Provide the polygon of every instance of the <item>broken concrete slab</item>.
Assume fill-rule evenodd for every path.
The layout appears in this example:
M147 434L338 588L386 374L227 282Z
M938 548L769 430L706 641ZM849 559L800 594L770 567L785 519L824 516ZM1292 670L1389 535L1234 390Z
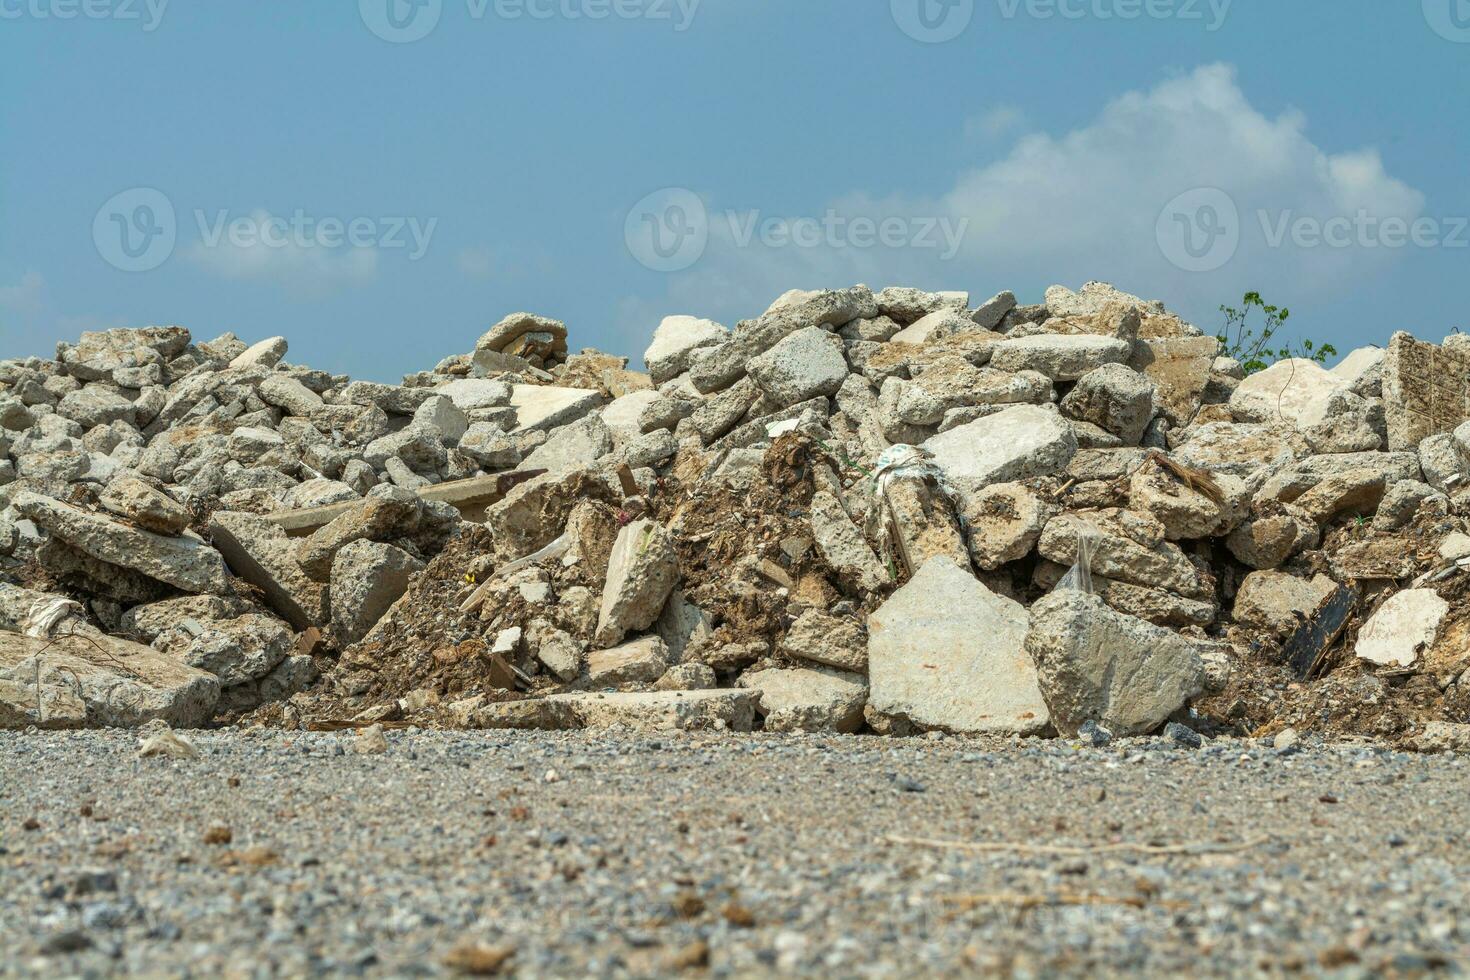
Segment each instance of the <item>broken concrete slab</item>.
M998 370L1016 372L1029 370L1039 372L1054 381L1076 381L1089 372L1107 364L1125 364L1132 353L1132 343L1115 338L1085 334L1069 335L1038 334L1030 336L1006 338L991 349L990 366Z
M816 609L808 609L795 621L780 642L780 651L788 656L864 675L868 670L867 635L862 625L850 617L834 616Z
M1094 722L1115 735L1149 735L1204 690L1204 666L1197 648L1178 634L1109 608L1100 597L1072 590L1052 592L1033 605L1024 647L1035 660L1039 685L1057 730L1072 738L1085 722Z
M1347 471L1328 477L1295 500L1294 506L1322 527L1343 516L1356 515L1372 516L1376 511L1387 490L1385 474L1378 471L1366 469Z
M217 676L223 689L259 680L271 673L290 653L294 645L294 637L285 624L275 617L256 613L248 613L235 618L207 621L203 623L180 620L163 631L154 641L154 647L177 658L186 664Z
M1025 606L991 592L968 572L945 558L934 558L868 618L869 702L874 710L926 728L969 733L1042 733L1050 719L1037 682L1036 669L1023 645L1028 624Z
M310 579L297 560L295 543L279 525L265 518L249 514L220 511L210 519L210 537L235 574L263 591L272 608L299 631L327 625L329 617L326 587Z
M194 534L171 537L124 525L39 494L23 491L12 496L11 503L15 510L72 547L100 561L130 569L183 591L197 593L224 593L229 589L223 557Z
M65 634L52 637L32 637L0 631L0 679L33 690L38 669L43 687L79 692L86 726L134 728L157 718L176 728L198 728L209 721L220 694L220 683L214 675L186 665L164 653L142 645L96 633ZM45 702L66 706L72 700L56 691L43 695L43 706L36 720L21 723L47 725ZM26 705L10 703L9 709L0 705L0 718L16 716ZM77 720L73 709L67 712L65 727L72 727Z
M1287 467L1309 453L1309 448L1294 430L1288 432L1278 425L1234 423L1217 421L1191 427L1186 441L1171 453L1175 460L1193 468L1247 478L1264 469Z
M720 689L708 690L614 693L563 693L540 699L478 706L467 718L468 727L556 730L623 728L640 733L663 733L673 731L720 731L749 732L754 725L757 693L752 691Z
M176 501L139 477L125 473L111 480L98 496L98 503L113 514L126 518L141 528L168 537L177 537L187 529L190 519L188 511Z
M317 581L327 581L338 551L352 542L360 540L385 541L410 534L416 530L423 511L423 502L416 493L393 486L384 485L373 488L365 499L354 502L340 515L299 542L296 547L296 558L302 570Z
M525 312L517 312L504 317L481 336L476 344L476 351L484 350L520 354L516 347L517 341L530 334L548 334L547 350L535 352L541 354L559 353L565 354L567 350L567 328L561 321Z
M285 337L271 337L253 344L232 359L229 366L233 369L238 369L255 367L272 368L284 358L289 346Z
M836 496L825 489L815 494L812 501L809 518L815 544L823 559L838 577L851 588L863 591L872 591L883 588L891 580L889 575Z
M433 389L433 393L449 398L456 407L465 412L511 406L512 386L508 383L502 381L470 378L448 382Z
M1085 374L1061 402L1062 412L1072 418L1089 422L1116 436L1126 445L1137 445L1154 414L1155 384L1145 376L1121 364L1109 364Z
M1328 416L1335 395L1349 390L1349 384L1314 361L1306 358L1287 358L1249 376L1240 382L1230 400L1231 413L1241 422L1268 423L1283 421L1294 425L1300 430L1321 422Z
M859 286L849 289L816 293L797 302L775 308L758 318L737 324L729 341L714 348L690 368L691 381L698 391L708 394L727 388L745 376L748 361L769 349L786 336L803 328L827 326L838 327L854 320L878 315L878 305L868 287Z
M1018 405L939 434L925 441L920 447L932 454L932 460L964 494L976 492L991 484L1017 481L1059 472L1065 469L1078 448L1076 437L1071 428L1056 410L1028 405Z
M609 649L590 652L587 657L587 684L594 686L615 685L629 683L652 683L662 677L668 667L669 661L668 649L661 638L655 635L640 638Z
M602 418L593 413L568 424L561 426L541 445L525 458L522 465L528 469L539 469L557 475L587 468L614 449L613 434Z
M829 396L835 393L849 374L841 339L819 327L809 327L789 334L765 352L747 362L746 368L772 407L782 408L820 396Z
M1391 337L1383 364L1383 399L1387 419L1388 449L1396 451L1413 450L1426 438L1437 433L1451 431L1470 419L1470 355L1461 350L1420 341L1400 330Z
M925 315L897 332L890 338L890 342L899 344L922 345L941 340L976 328L976 323L963 309L951 308L941 308Z
M1191 563L1178 546L1164 539L1164 527L1147 516L1116 509L1064 512L1048 522L1038 542L1038 554L1051 561L1069 567L1078 561L1079 537L1085 536L1091 542L1091 568L1094 573L1135 585L1161 589L1194 598L1205 598L1210 591L1199 570Z
M1278 571L1254 571L1246 576L1237 592L1233 613L1236 621L1280 635L1293 632L1337 589L1337 584L1321 574L1309 580Z
M1175 426L1183 426L1193 420L1201 405L1219 349L1219 343L1214 337L1153 337L1136 340L1128 363L1134 370L1142 372L1155 386L1155 401L1157 409Z
M969 495L964 512L970 554L977 567L990 572L1010 562L1022 559L1033 550L1047 521L1055 514L1056 508L1022 483L1003 483L991 485Z
M1354 654L1360 659L1383 667L1413 667L1435 643L1444 620L1449 611L1449 604L1431 589L1409 589L1390 596L1359 630Z
M814 732L853 733L863 725L863 710L867 697L867 681L861 675L826 669L803 668L773 669L746 672L738 681L740 687L758 692L757 711L764 720L764 730L775 732Z
M654 384L663 384L688 370L696 358L697 352L722 344L729 339L729 330L713 320L681 315L665 317L655 331L651 342L644 354L644 360Z
M619 533L610 556L596 633L597 641L604 647L616 645L627 632L646 629L657 620L678 579L678 561L671 536L663 527L652 521L644 519L630 522Z
M331 564L330 581L331 628L339 649L344 649L366 636L387 611L406 591L413 577L423 570L424 563L401 549L383 542L356 539L337 550Z
M598 391L550 386L513 385L510 404L517 411L515 432L547 431L576 420L600 407L606 401Z

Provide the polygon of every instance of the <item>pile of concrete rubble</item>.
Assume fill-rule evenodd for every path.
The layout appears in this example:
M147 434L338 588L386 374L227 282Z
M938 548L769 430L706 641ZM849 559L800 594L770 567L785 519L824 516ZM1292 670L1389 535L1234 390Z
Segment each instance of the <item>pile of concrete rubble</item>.
M1372 734L1430 747L1470 743L1470 641L1465 604L1470 535L1461 507L1470 486L1470 337L1429 344L1402 332L1329 368L1288 359L1248 377L1213 338L1153 303L1092 282L1076 292L1058 285L1037 305L902 288L793 292L734 329L686 315L664 319L645 354L646 373L596 350L569 355L564 324L523 312L495 324L474 349L388 386L287 364L285 339L196 341L180 326L107 330L58 347L56 358L0 361L0 726L197 725L240 720L321 727L408 724L498 728L630 728L1110 736L1297 730Z

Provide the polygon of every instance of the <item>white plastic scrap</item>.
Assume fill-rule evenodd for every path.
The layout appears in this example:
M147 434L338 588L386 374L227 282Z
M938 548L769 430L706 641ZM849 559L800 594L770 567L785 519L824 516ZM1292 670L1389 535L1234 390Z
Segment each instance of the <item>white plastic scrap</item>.
M883 553L891 557L899 552L892 539L896 521L889 496L889 488L896 479L915 479L933 484L948 500L962 533L966 530L964 514L957 492L949 482L942 468L933 462L933 454L921 447L895 443L879 456L872 474L877 507L882 516L877 532Z
M1091 575L1091 562L1096 538L1079 530L1077 542L1077 560L1055 586L1054 591L1071 590L1093 593L1094 587Z
M31 605L22 619L23 632L27 636L34 638L49 638L53 636L58 626L72 617L84 618L83 607L75 601L59 597L52 597L44 600L38 600Z
M156 729L141 741L138 752L138 757L162 756L177 759L189 759L198 758L200 753L191 741L177 734L167 727Z

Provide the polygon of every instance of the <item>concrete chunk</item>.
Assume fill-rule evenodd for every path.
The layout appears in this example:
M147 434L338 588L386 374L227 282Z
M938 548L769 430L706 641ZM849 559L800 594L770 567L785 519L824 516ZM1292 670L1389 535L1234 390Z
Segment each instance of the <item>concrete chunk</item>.
M244 513L218 512L211 517L210 529L211 538L236 574L262 590L273 609L299 631L315 626L324 627L328 620L326 587L310 580L297 561L295 544L279 525L266 518Z
M576 420L598 408L604 401L603 396L595 390L564 388L551 386L514 385L512 391L510 403L517 411L515 432L549 430Z
M834 335L817 326L794 332L781 340L769 350L748 362L747 370L773 405L777 407L786 407L812 398L834 394L848 376L848 366L843 353L841 341Z
M598 642L604 646L616 645L627 632L646 629L657 620L678 578L678 563L672 539L664 528L649 520L638 520L628 524L619 532L610 557L596 634Z
M1045 596L1032 606L1025 646L1035 660L1040 685L1054 725L1063 734L1071 738L1085 722L1094 722L1116 735L1142 735L1151 733L1204 690L1204 667L1198 649L1179 635L1109 608L1100 597L1066 589Z
M22 727L29 724L63 727L136 727L158 718L177 728L197 728L209 722L220 694L219 680L210 673L185 665L172 656L145 646L91 631L55 637L40 638L0 631L0 727ZM64 692L80 692L81 712L67 712L59 725L54 718L34 717L24 701L11 700L17 686L32 693L38 664L42 685L52 696L43 696L43 716L46 704L66 703L69 699Z
M1036 669L1025 647L1027 616L1024 606L991 592L972 575L945 558L933 558L868 619L869 702L876 711L904 718L919 726L955 732L996 733L1038 733L1046 729L1049 718L1037 681Z
M125 526L102 516L86 512L51 498L28 492L21 492L12 497L12 504L18 512L69 545L100 561L130 569L183 591L197 593L225 593L228 587L224 561L220 554L195 535L168 537L145 530Z
M644 354L644 361L655 384L661 384L685 372L696 358L696 352L724 343L729 337L728 329L715 321L682 315L665 317L655 332L651 342Z
M744 674L738 682L740 687L759 692L757 710L764 719L765 730L776 732L817 732L850 733L861 727L867 694L866 680L859 675L830 670L797 668L760 670Z
M941 433L924 442L921 447L933 454L933 460L962 491L973 492L993 483L1010 482L1064 471L1078 448L1076 436L1057 411L1029 405L1018 405Z
M1411 589L1397 593L1384 602L1360 630L1355 651L1358 658L1380 666L1412 667L1432 646L1439 636L1442 623L1449 611L1449 604L1431 589Z
M344 649L363 638L407 589L412 577L423 570L425 564L392 544L356 539L337 550L331 566L330 598L332 614L331 627L339 648Z
M1033 369L1054 381L1076 381L1089 372L1110 363L1126 364L1132 352L1132 344L1116 338L1085 334L1073 335L1038 334L1033 336L1005 339L991 349L991 366L999 370L1014 372Z

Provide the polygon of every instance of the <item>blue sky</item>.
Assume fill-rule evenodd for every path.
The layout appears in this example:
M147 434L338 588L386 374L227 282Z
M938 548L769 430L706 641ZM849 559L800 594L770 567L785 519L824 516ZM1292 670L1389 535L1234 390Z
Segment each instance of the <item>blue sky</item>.
M246 339L285 334L295 362L386 381L465 350L501 315L524 309L566 320L574 348L587 345L638 357L661 315L686 312L730 322L757 314L785 288L888 283L970 290L979 300L1003 288L1036 302L1047 285L1106 278L1214 330L1218 306L1253 288L1292 308L1296 330L1344 349L1406 329L1431 339L1470 324L1463 284L1470 264L1469 0L418 0L350 0L213 4L134 0L0 0L0 357L43 353L86 328L178 322L204 339L230 329Z

